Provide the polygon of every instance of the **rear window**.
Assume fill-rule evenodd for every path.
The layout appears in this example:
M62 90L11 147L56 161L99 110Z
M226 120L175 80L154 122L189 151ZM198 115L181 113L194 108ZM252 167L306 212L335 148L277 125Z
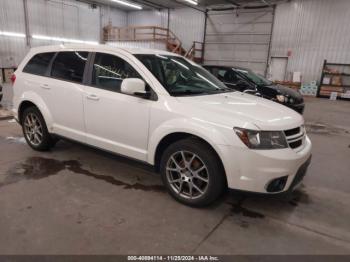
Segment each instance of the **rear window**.
M82 83L83 79L84 70L88 55L88 52L59 52L54 61L52 66L51 75L52 77L73 82Z
M45 75L51 60L55 54L54 52L49 52L51 53L41 53L36 55L30 59L30 60L26 65L23 70L23 72L32 74L44 76Z

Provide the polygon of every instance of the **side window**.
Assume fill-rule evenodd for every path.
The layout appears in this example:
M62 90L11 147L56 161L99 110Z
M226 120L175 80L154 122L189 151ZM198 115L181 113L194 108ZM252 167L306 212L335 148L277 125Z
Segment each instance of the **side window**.
M210 72L216 77L218 78L219 76L219 69L218 68L212 67L211 69L210 67Z
M224 81L224 77L227 71L226 69L217 69L218 78L222 81Z
M116 56L109 54L100 53L96 53L94 62L93 66L92 79L91 84L96 87L116 92L120 92L122 80L126 78L142 78L133 67L128 63L124 60Z
M60 79L74 82L78 83L82 83L85 65L87 60L88 52L59 52L54 61L52 66L51 75L52 77Z
M43 53L37 54L33 57L30 60L23 69L23 72L37 75L44 76L51 61L51 60L55 54L54 52L49 52L51 53Z
M237 75L233 70L227 70L224 75L223 77L223 81L226 83L234 84L238 84L237 83L240 79Z

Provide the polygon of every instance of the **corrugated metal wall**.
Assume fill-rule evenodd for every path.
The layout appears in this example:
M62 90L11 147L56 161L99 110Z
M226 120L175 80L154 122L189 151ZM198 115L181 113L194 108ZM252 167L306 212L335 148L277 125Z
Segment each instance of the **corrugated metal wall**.
M206 64L237 66L247 67L264 75L267 67L274 13L272 8L266 8L264 9L248 10L214 11L208 13L204 59Z
M152 26L167 27L168 14L167 10L163 9L165 10L155 11L150 11L146 10L142 11L138 11L128 12L127 17L127 25L130 26Z
M99 42L100 38L100 18L99 9L92 9L89 5L74 1L34 0L36 1L28 1L28 14L30 33L32 35L40 35L62 37L72 39L76 39L90 41L95 41ZM32 39L31 44L33 46L37 46L51 44L57 44L57 42L51 41Z
M205 16L204 13L190 8L181 8L179 9L170 9L169 27L179 38L182 42L184 48L187 50L193 45L193 41L203 42ZM136 11L128 13L128 26L157 26L167 28L168 24L168 9L164 9L160 11Z
M204 33L205 13L189 8L181 8L179 9L174 9L170 10L170 28L179 38L182 42L184 48L187 50L191 47L194 41L203 42Z
M21 33L25 34L25 28L23 6L23 0L1 0L0 7L0 31L4 31L11 32ZM26 42L25 38L14 37L4 36L0 36L0 68L7 67L16 67L18 63L22 58L26 52Z
M328 0L293 0L288 3L278 5L276 10L270 57L280 56L285 57L290 49L291 55L288 62L287 74L296 71L302 72L303 79L306 83L315 80L319 80L323 59L338 63L350 63L350 29L349 25L350 9L350 0L344 0L332 1ZM154 11L125 12L114 8L106 7L92 9L87 3L71 0L28 0L28 14L30 34L39 34L86 40L100 41L101 27L106 26L110 20L114 26L141 25L155 25L167 27L168 23L168 10ZM183 41L183 45L187 50L194 41L203 41L205 14L189 8L180 9L171 9L169 18L170 28ZM25 33L23 0L0 0L0 31L5 31L21 33ZM2 36L0 38L0 67L16 67L28 50L25 38ZM268 35L265 31L260 35L235 35L236 40L243 40L248 37L250 41L260 42L267 41ZM210 34L216 33L208 26L207 41L216 41L219 37ZM222 59L227 58L228 51L222 48L222 45L206 46L207 50L211 48L224 50ZM33 46L52 44L47 41L30 39ZM240 51L236 48L233 52L241 59L252 56ZM251 52L258 54L263 45L256 45L256 49L246 46ZM226 33L228 24L219 24L218 30ZM206 52L206 61L215 59ZM252 30L261 33L258 29L260 25L256 25ZM222 41L229 37L223 33Z
M127 13L123 11L105 6L92 9L90 5L82 2L71 0L27 0L29 27L30 35L42 35L52 37L57 37L75 39L87 41L100 41L102 27L107 25L110 20L113 25L122 27L127 25ZM0 31L14 32L25 34L25 25L23 0L0 0ZM26 45L26 38L21 38L4 36L0 36L0 68L11 67L17 67L30 48ZM30 43L32 47L41 45L58 44L58 42L52 41L34 39L30 39Z
M287 67L287 78L291 78L291 72L302 72L303 82L309 82L315 80L319 80L324 58L330 62L341 63L350 63L350 28L349 24L350 18L350 0L338 0L334 1L326 0L293 0L292 2L278 5L276 11L271 52L271 56L286 56L289 49L291 52Z
M123 27L127 26L127 13L118 9L107 6L102 6L100 10L101 10L101 17L102 27L103 27L109 24L109 22L111 22L113 26Z

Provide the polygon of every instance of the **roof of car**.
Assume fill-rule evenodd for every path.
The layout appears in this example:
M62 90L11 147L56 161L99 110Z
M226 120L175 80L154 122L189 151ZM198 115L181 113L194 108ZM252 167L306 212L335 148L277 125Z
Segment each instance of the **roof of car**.
M127 52L131 54L150 54L169 55L178 56L177 54L162 50L153 49L139 48L122 48L111 45L100 44L96 45L84 44L62 44L60 45L56 45L44 46L36 47L32 48L32 51L37 52L44 52L70 50L87 50L92 52L103 51L122 51Z
M229 66L215 65L204 65L204 67L215 67L226 68L238 70L246 70L244 71L250 70L250 69L242 67L233 66Z

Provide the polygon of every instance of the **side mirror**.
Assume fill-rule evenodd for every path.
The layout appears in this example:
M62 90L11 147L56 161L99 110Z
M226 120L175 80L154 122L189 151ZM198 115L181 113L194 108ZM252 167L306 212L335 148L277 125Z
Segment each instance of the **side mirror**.
M121 92L125 94L132 95L141 96L139 97L148 98L150 95L150 93L146 91L146 84L143 80L136 78L127 78L123 80L121 84Z

